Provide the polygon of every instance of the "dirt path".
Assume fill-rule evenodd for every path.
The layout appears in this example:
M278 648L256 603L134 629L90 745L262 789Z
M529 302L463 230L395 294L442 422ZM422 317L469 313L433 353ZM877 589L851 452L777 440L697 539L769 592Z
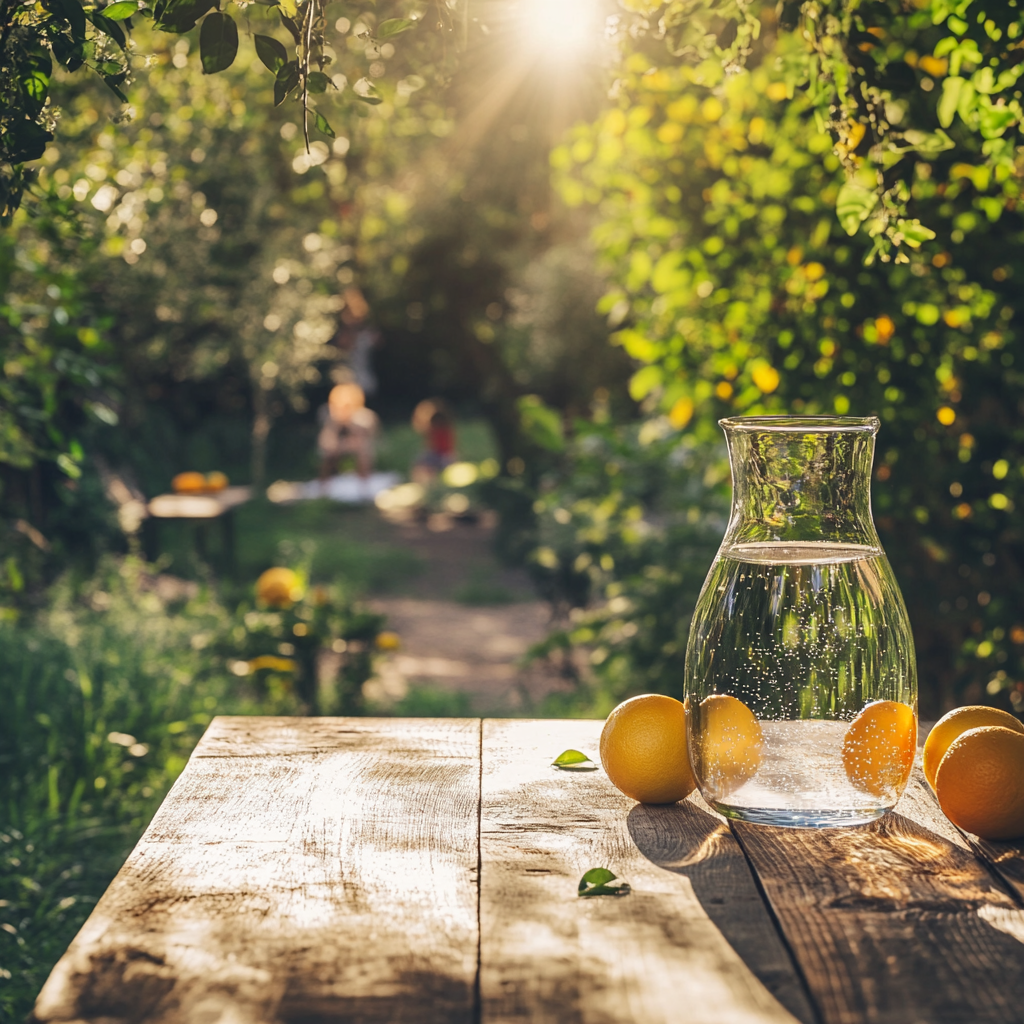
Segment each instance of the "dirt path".
M527 712L548 693L566 688L566 682L543 664L524 668L519 664L529 647L546 637L550 624L549 605L537 599L525 572L500 566L492 552L493 526L434 517L429 525L417 522L379 524L391 544L408 548L422 561L425 570L402 586L402 593L373 596L372 607L388 616L389 627L399 634L402 646L382 663L376 678L366 685L366 696L376 703L397 703L412 687L425 685L468 694L473 712L492 714Z

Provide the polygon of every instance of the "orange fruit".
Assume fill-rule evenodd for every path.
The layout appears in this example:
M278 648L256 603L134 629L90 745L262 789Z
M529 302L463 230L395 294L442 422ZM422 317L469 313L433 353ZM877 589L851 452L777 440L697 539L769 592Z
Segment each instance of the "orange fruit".
M986 839L1001 840L1024 837L1024 732L999 726L990 725L967 729L950 744L936 771L935 791L942 811L958 827Z
M914 758L917 736L917 719L913 708L900 702L879 700L866 705L851 723L846 733L842 748L842 760L849 780L854 785L878 797L886 798L898 796L908 781Z
M227 487L229 482L227 475L219 471L214 471L207 474L205 480L205 489L209 492L218 492L223 490Z
M602 731L600 742L600 760L611 782L626 795L642 803L662 804L673 803L686 797L695 787L687 753L685 711L681 702L665 695L646 694L631 698L617 706L608 717Z
M298 575L290 568L276 567L266 570L256 581L256 593L259 601L271 607L280 608L288 608L303 597L303 589Z
M202 473L189 471L177 474L172 480L172 489L175 493L190 494L202 493L206 488L206 478Z
M393 631L386 630L379 633L376 638L376 646L381 650L397 650L401 645L401 640L399 634Z
M703 782L714 796L720 798L736 790L756 774L761 764L764 740L761 726L753 712L738 698L723 694L712 694L700 703L700 770Z
M986 706L966 706L955 709L939 719L930 732L924 745L923 756L923 769L927 780L934 790L937 770L942 759L952 742L967 730L985 726L999 726L1024 733L1024 725L1018 719L1006 712Z

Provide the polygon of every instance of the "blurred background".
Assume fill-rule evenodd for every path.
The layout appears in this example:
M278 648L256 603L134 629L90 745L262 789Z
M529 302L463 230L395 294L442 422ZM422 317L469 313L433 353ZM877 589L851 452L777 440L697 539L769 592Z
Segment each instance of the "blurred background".
M204 75L195 30L178 35L136 25L125 105L98 78L56 73L50 86L57 133L37 163L38 179L0 238L0 902L0 1020L19 1019L216 713L601 716L632 693L680 693L689 616L724 529L731 491L719 416L756 412L877 414L881 419L873 478L874 517L910 611L917 646L923 719L968 702L1024 711L1024 595L1019 501L1024 501L1024 380L1020 334L1023 225L1017 207L1021 165L1012 146L1000 172L985 164L1008 129L949 124L942 144L906 141L905 197L935 233L890 260L850 212L846 162L868 152L863 129L823 130L810 92L793 84L799 45L784 6L760 5L741 67L679 48L657 5L487 0L469 6L348 1L327 6L323 106L334 134L304 135L296 101L273 105L273 78L247 39L256 32L289 41L274 6L239 5L245 39L229 69ZM952 73L933 20L912 21L851 29L855 54L885 49L889 121L911 118ZM329 396L338 385L357 385L366 409L333 420Z

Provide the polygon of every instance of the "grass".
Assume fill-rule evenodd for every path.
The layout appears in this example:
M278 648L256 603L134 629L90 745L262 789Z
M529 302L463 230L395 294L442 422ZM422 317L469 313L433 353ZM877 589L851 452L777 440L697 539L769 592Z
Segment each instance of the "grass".
M493 571L486 568L472 569L469 580L455 592L455 600L460 603L472 606L505 605L531 599L534 595L523 592L514 592L507 587L493 580Z
M454 691L429 684L412 685L408 692L403 698L384 710L377 710L373 712L396 717L476 717L472 709L470 696L464 692Z
M323 498L282 506L262 501L250 503L237 510L236 539L237 578L250 581L270 565L277 564L281 556L290 559L308 553L311 560L311 578L321 581L341 581L352 593L389 592L401 588L405 581L423 572L423 562L409 549L393 543L374 509L346 506Z

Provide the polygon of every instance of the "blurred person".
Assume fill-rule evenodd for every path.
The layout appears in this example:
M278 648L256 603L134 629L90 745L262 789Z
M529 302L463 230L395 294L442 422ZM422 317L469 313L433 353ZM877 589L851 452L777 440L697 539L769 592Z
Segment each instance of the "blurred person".
M412 478L419 483L427 483L456 460L456 442L453 420L444 403L439 400L430 399L419 402L413 414L412 427L424 438L424 448L417 457L412 473Z
M318 411L320 427L317 442L320 459L320 482L337 473L340 460L347 455L353 456L358 475L365 479L373 470L376 437L379 427L379 420L375 413L366 407L364 390L357 384L350 382L336 385L330 392L327 404Z
M343 292L344 306L341 316L341 323L335 338L337 348L348 355L347 364L355 381L363 390L365 395L374 395L378 387L378 379L372 364L372 354L381 337L380 332L370 322L370 307L360 289L351 285Z

